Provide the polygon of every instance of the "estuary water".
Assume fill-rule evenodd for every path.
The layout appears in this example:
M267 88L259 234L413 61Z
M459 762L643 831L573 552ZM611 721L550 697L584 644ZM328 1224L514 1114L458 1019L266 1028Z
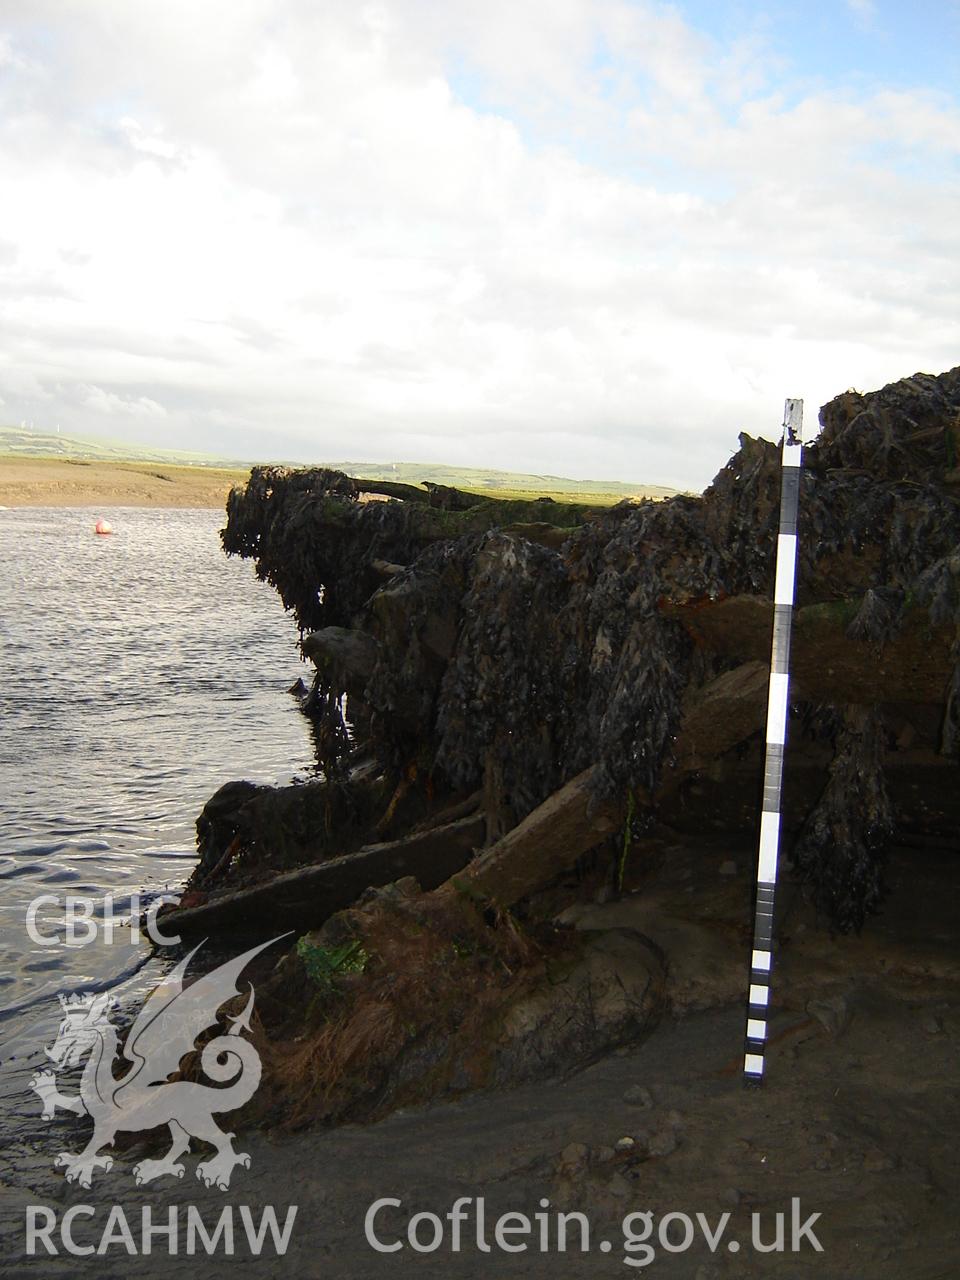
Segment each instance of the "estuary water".
M61 1013L57 994L110 987L122 1002L153 984L163 960L121 928L109 943L103 929L85 946L91 927L78 923L70 946L67 935L68 896L94 899L97 922L102 925L109 893L115 916L122 917L135 893L143 906L164 890L176 891L195 864L194 821L205 800L225 781L240 778L277 785L313 771L309 728L286 690L305 670L298 656L296 627L271 588L257 581L250 563L226 558L219 543L222 512L143 509L110 510L114 534L97 537L90 509L0 509L0 1094L20 1098L27 1078L43 1061L42 1044L51 1042ZM34 940L27 929L27 907L42 895L47 899L37 910Z

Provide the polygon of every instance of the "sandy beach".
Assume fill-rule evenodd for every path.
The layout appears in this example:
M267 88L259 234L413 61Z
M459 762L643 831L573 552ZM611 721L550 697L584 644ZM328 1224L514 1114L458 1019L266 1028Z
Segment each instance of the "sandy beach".
M117 507L222 508L231 486L245 482L248 472L210 467L173 465L151 462L118 462L7 457L0 458L0 507L93 507L107 511Z

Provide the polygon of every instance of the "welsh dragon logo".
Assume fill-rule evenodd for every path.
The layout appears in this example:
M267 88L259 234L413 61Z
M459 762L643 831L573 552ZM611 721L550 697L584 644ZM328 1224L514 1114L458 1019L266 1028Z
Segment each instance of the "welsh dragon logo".
M117 1132L139 1132L167 1124L173 1143L163 1159L144 1159L132 1169L138 1186L165 1175L183 1178L184 1166L178 1159L188 1151L193 1138L215 1146L215 1156L197 1165L197 1175L205 1185L227 1190L235 1166L250 1167L250 1156L233 1149L234 1134L224 1133L213 1119L214 1114L233 1111L251 1099L261 1079L261 1062L255 1046L240 1033L249 1030L254 998L252 983L245 1008L238 1017L229 1017L231 1029L208 1042L201 1053L201 1069L211 1080L230 1083L220 1088L187 1081L168 1081L201 1032L214 1025L221 1005L241 993L236 983L249 961L279 938L275 938L214 969L184 989L183 978L190 961L203 944L191 951L147 997L118 1055L118 1033L108 1017L118 1004L110 995L82 994L60 1000L64 1014L54 1046L45 1051L58 1069L73 1066L88 1055L77 1097L60 1094L54 1071L39 1071L29 1084L43 1102L42 1118L52 1120L57 1108L92 1117L95 1129L81 1153L60 1152L54 1165L65 1169L67 1180L89 1188L95 1169L110 1170L113 1158L98 1152L112 1144ZM116 1076L113 1066L130 1064L124 1074Z

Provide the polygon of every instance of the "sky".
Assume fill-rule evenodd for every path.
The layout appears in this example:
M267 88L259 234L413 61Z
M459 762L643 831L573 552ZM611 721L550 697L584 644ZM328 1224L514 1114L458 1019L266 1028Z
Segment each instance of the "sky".
M936 373L960 363L960 103L960 1L826 0L804 3L697 0L669 5L636 0L106 0L0 0L0 421L255 460L427 461L700 488L725 464L742 430L776 439L786 396L805 398L807 435L815 435L817 407L851 386L867 391L920 370Z

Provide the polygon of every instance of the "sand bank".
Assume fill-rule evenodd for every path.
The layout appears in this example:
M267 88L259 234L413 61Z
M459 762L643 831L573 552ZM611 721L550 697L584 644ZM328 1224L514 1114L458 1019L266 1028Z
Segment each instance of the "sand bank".
M0 457L0 506L93 507L106 511L116 507L223 508L230 488L245 481L248 473L240 470L195 466L180 466L146 462L138 463L34 458Z

